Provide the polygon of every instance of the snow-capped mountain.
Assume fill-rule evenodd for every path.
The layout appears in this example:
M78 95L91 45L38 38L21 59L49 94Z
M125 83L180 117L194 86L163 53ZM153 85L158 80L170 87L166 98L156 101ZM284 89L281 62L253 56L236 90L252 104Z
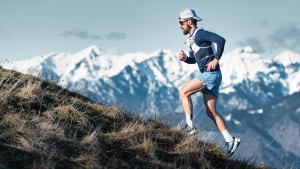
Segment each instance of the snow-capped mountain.
M286 52L282 52L280 55L276 56L275 61L279 63L283 64L285 70L283 71L288 75L285 82L284 80L282 83L289 89L289 94L299 91L300 85L300 55L289 51L284 51Z
M220 63L223 75L223 80L221 88L221 92L224 99L221 100L222 103L232 105L232 109L245 109L265 104L269 102L280 98L289 94L290 89L287 83L287 79L289 78L289 74L285 70L285 66L275 60L267 59L262 58L259 54L254 51L251 47L248 46L244 48L240 48L225 54L221 59ZM298 91L300 88L300 86L298 86Z
M257 53L249 46L237 49L224 55L223 59L221 60L221 64L223 75L223 83L224 93L227 86L233 86L243 82L245 80L257 81L262 80L268 85L277 81L279 81L283 84L286 89L283 92L284 95L293 93L299 91L300 87L300 79L295 79L296 75L300 72L300 55L289 51L283 52L277 56L272 60L263 58ZM294 83L289 83L293 80L290 79L294 79Z
M159 50L149 54L143 53L130 53L119 56L105 53L100 51L97 46L93 45L75 54L53 53L43 56L39 56L28 60L15 62L3 65L3 67L16 70L27 74L31 74L55 81L69 89L83 94L96 101L112 104L121 104L131 110L143 112L143 114L152 114L155 112L182 112L181 105L178 94L178 89L198 73L197 65L191 65L181 62L177 58L177 54L169 50ZM245 109L261 105L300 90L300 79L295 77L300 74L300 55L290 52L285 52L279 55L273 60L263 58L250 47L248 46L243 48L239 48L223 55L220 61L223 77L222 85L220 90L219 109L226 112L236 109ZM195 102L195 108L202 106L201 102ZM202 95L195 95L197 100Z
M131 110L138 111L143 111L143 115L157 113L159 109L165 112L175 110L178 105L173 103L178 101L177 90L173 83L189 71L196 68L190 67L184 67L170 50L156 51L150 54L141 53L127 54L120 56L102 53L96 46L91 46L73 55L69 54L60 53L41 56L25 61L19 61L3 65L3 67L16 70L26 74L30 74L52 80L57 81L57 83L69 89L83 94L96 101L112 104L120 104ZM164 106L161 108L162 103Z

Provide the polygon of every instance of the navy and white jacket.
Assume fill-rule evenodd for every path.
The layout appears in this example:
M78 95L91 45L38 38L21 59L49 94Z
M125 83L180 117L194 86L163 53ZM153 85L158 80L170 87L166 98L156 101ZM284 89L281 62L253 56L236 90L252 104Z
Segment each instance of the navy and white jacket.
M197 28L191 36L187 39L187 43L190 49L189 53L189 57L184 61L187 63L192 64L197 63L200 71L203 73L203 72L207 71L206 65L215 58L219 60L221 57L223 53L225 44L225 39L219 35L216 34L212 32L207 31L203 29L199 29ZM211 71L219 71L220 69L219 63L214 70ZM213 43L217 43L217 49L215 52L215 49Z

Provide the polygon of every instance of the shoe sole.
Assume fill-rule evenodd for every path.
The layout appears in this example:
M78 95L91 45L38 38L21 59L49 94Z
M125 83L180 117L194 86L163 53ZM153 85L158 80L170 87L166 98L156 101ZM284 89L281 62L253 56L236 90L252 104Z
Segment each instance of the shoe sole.
M196 132L196 130L193 130L187 133L189 135L194 135Z
M234 143L234 145L229 155L230 158L233 154L234 154L238 147L241 141L239 138L235 138Z

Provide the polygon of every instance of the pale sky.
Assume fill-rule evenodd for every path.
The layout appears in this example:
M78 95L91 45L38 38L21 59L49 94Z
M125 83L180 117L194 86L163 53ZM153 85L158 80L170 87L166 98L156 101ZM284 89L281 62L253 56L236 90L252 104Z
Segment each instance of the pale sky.
M159 0L84 0L50 0L46 1L40 0L28 0L24 1L10 0L0 0L0 61L7 59L8 61L21 60L40 55L45 55L52 52L61 52L73 54L91 45L97 45L102 51L121 55L126 53L143 52L149 53L161 49L170 49L176 52L182 49L187 50L186 46L183 44L186 38L179 27L178 20L179 13L186 8L194 9L203 20L197 25L222 36L226 39L225 53L237 48L249 45L266 57L273 57L282 51L289 50L300 53L300 0L254 0L250 1L238 0Z

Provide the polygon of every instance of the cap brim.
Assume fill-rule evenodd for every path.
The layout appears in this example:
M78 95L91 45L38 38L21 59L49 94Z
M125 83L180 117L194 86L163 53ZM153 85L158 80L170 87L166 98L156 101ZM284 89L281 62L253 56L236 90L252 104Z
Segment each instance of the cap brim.
M198 21L202 21L203 19L199 17L191 17ZM178 20L180 21L184 21L189 18L182 18Z
M194 19L198 21L202 21L203 19L199 17L193 17Z

